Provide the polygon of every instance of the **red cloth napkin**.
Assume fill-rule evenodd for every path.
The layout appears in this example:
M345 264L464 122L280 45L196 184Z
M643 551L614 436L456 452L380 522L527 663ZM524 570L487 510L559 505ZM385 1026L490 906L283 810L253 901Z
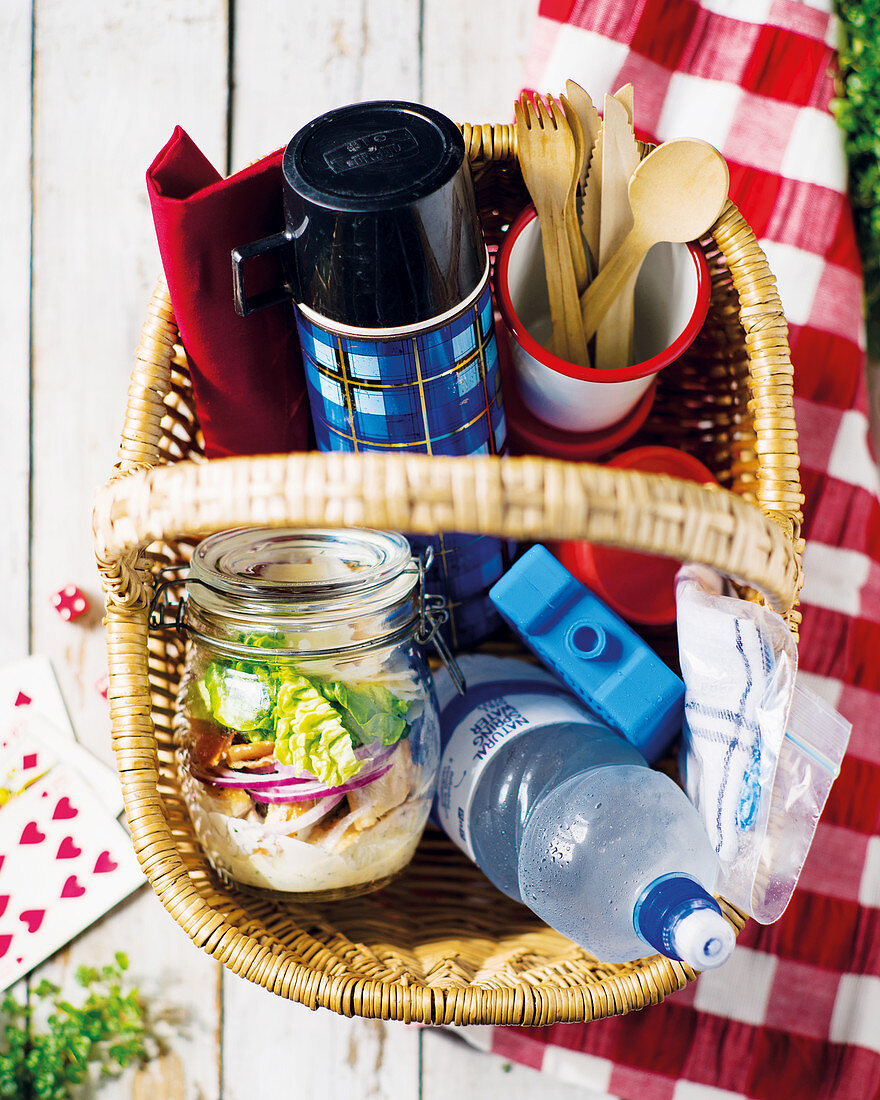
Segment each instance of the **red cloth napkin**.
M178 326L189 357L196 404L208 457L303 450L308 447L309 421L306 391L292 306L277 305L243 319L234 313L231 250L283 229L281 150L224 180L179 125L147 171L147 186L162 261Z
M871 1100L880 1096L880 508L877 473L867 442L861 273L846 188L842 141L830 112L837 26L830 0L542 0L526 82L540 91L559 92L569 76L583 85L601 108L603 95L631 80L635 87L635 125L655 141L681 135L705 138L721 150L731 166L731 195L757 234L777 281L790 326L807 537L799 675L854 723L850 748L830 797L794 898L781 920L768 928L749 921L728 964L643 1012L577 1026L463 1029L473 1043L599 1093L634 1100Z

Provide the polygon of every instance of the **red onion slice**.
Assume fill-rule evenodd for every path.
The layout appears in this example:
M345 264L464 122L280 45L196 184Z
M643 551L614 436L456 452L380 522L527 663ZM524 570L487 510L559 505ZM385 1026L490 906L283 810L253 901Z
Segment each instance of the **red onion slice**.
M208 772L194 767L189 770L194 778L223 789L244 789L250 792L301 784L317 785L322 790L337 790L323 784L311 773L299 771L287 765L275 764L273 770L266 772L244 772L226 768ZM375 742L368 746L361 746L354 754L365 766L354 779L369 776L374 769L384 763L397 748L397 743L386 747L380 745L380 751L371 754L379 742ZM301 798L317 796L302 794Z
M371 783L387 773L393 767L390 763L364 774L359 774L347 782L337 786L329 787L321 783L313 783L271 788L248 789L247 793L256 801L267 803L281 803L301 801L322 797L329 794L343 794Z
M373 766L378 766L385 762L397 749L399 741L389 746L382 746L380 742L375 742L368 746L363 746L355 750L355 756L360 760L367 762ZM368 752L364 750L371 750Z
M196 768L190 768L192 776L201 781L218 787L230 789L259 789L263 787L274 787L291 784L316 782L316 777L308 773L299 772L283 765L279 765L270 772L251 773L229 769L219 769L213 772L202 771Z

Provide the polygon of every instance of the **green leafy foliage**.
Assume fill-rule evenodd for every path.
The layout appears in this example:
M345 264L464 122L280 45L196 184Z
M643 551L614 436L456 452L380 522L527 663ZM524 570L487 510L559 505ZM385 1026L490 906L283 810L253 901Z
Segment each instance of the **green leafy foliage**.
M850 193L865 276L869 351L875 357L880 357L880 0L837 0L837 13L843 25L845 40L839 49L840 95L832 102L832 108L845 134L845 145L850 171Z
M2 1029L0 1036L0 1096L26 1100L66 1100L82 1093L79 1087L91 1079L93 1069L98 1077L116 1077L129 1065L146 1062L154 1051L155 1041L148 1018L147 1009L136 988L122 988L128 963L124 954L116 954L114 963L100 968L80 967L76 979L86 994L78 1006L64 998L59 987L45 980L29 992L27 1002L21 1004L9 990L0 1002Z

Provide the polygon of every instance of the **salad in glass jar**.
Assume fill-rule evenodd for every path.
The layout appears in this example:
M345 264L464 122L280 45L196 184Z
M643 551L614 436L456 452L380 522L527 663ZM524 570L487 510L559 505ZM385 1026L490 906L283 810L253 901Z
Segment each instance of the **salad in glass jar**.
M215 869L242 885L318 898L346 896L378 888L410 862L427 819L439 757L439 724L430 673L416 636L421 616L419 575L403 536L373 531L285 531L264 529L222 532L197 546L188 579L185 618L187 656L177 719L182 787L198 839Z

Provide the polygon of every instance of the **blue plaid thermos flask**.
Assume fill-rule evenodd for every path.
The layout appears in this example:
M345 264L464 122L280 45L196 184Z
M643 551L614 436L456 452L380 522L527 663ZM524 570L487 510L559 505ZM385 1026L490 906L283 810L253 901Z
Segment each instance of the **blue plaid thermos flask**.
M312 120L291 139L282 158L285 230L233 251L236 308L241 315L288 299L294 302L317 448L323 451L411 451L436 455L493 455L503 453L506 435L489 282L489 269L464 142L458 127L441 113L422 105L395 101L379 101L345 106ZM417 549L430 542L435 554L427 589L446 597L451 614L445 637L455 649L474 644L497 627L500 621L486 593L506 568L506 547L502 540L457 532L439 532L429 539L412 538ZM244 263L272 255L280 262L280 272L269 289L248 297L244 291Z

